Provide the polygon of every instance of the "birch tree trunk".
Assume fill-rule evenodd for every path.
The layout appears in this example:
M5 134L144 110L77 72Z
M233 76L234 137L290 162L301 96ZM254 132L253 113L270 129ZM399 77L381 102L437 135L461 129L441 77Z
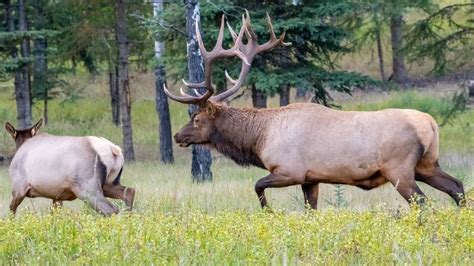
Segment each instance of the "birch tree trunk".
M189 81L195 83L204 81L204 70L203 59L198 46L195 30L195 25L199 22L200 16L199 5L198 0L185 0L186 12L186 21L188 68ZM212 173L210 168L212 163L211 153L209 149L198 145L192 145L192 163L191 170L193 181L197 182L212 181ZM199 108L195 105L190 105L188 111L190 116ZM200 93L205 93L205 88L200 88ZM195 93L191 89L190 93Z
M129 84L128 63L128 42L126 28L126 0L117 0L116 20L116 33L117 37L119 54L118 67L118 81L121 103L121 114L122 122L123 142L124 156L126 161L134 161L135 157L133 145L133 135L131 119L131 96Z
M172 140L171 125L168 99L164 91L164 86L166 83L166 77L165 66L160 63L155 67L155 82L156 104L156 110L158 114L159 122L159 137L160 149L159 147L160 158L163 163L174 163ZM164 43L155 38L155 58L159 60L162 56L165 48ZM153 2L153 13L155 18L158 18L163 10L163 2L159 1L160 2Z

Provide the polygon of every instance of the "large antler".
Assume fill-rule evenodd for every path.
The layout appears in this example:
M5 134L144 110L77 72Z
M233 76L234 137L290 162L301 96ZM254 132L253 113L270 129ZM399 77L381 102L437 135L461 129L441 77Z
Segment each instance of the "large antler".
M278 39L276 38L270 18L267 13L267 21L269 25L270 33L270 40L260 46L257 42L257 37L251 26L248 11L246 11L246 15L242 15L242 27L237 35L231 27L227 24L234 41L234 45L229 49L224 49L222 46L224 31L224 16L222 16L220 28L216 44L210 53L205 48L199 29L197 22L196 25L196 34L201 53L204 59L205 75L205 81L198 83L189 83L183 80L183 82L187 87L195 89L205 87L207 90L204 95L192 96L187 94L181 89L182 96L176 96L171 94L165 87L163 91L172 99L179 102L189 104L197 104L203 106L209 99L216 102L221 101L236 93L243 84L248 73L252 62L256 54L273 48L280 45L290 45L283 42L285 36L285 32ZM233 86L228 90L216 96L212 96L215 91L211 80L213 61L218 58L234 57L233 56L239 57L242 61L242 66L238 80L233 79L225 72L227 79ZM245 45L242 40L245 33L248 42Z

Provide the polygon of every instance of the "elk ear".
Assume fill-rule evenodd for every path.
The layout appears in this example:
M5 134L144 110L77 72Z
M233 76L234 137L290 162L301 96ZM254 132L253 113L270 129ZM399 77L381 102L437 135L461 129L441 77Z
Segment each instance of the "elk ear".
M215 116L217 112L217 107L211 103L208 103L206 107L206 112L208 113L211 118L215 118Z
M8 122L6 122L5 127L6 131L10 134L13 139L16 139L17 133L17 132L13 125Z
M30 130L31 135L32 137L36 135L39 130L40 126L41 127L43 120L44 119L40 119Z

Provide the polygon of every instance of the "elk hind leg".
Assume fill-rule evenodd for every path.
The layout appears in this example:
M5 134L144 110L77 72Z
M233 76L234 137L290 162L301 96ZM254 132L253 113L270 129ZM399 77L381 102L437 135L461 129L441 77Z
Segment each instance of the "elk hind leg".
M301 185L303 191L305 203L305 205L308 204L313 209L317 209L317 205L319 189L319 183L306 183Z
M101 187L97 185L98 186L92 186L96 188L90 188L86 189L82 187L75 187L73 190L74 194L80 199L86 202L94 209L100 213L106 216L110 216L110 215L118 213L118 208L104 197Z
M436 164L435 166L427 168L422 166L416 168L416 180L423 182L437 189L446 193L451 196L458 206L463 206L465 202L464 199L464 189L463 185L461 181L451 176L445 172Z
M123 200L128 208L129 212L133 209L133 205L135 193L135 189L133 188L126 187L119 184L104 184L103 188L104 196L111 198Z
M12 214L16 214L17 209L18 207L24 199L26 197L26 193L18 193L14 191L12 194L12 199L9 207Z
M17 209L24 199L28 194L29 188L26 182L26 180L21 179L17 179L18 182L13 181L12 194L12 199L9 208L12 213L12 214L16 214Z

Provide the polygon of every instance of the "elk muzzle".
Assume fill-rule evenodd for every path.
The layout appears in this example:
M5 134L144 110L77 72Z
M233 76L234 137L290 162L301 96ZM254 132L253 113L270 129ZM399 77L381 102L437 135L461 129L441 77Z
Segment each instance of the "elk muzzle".
M178 147L187 147L191 144L189 140L190 140L190 136L184 136L182 135L186 135L179 132L175 134L174 137L175 142L180 146Z

